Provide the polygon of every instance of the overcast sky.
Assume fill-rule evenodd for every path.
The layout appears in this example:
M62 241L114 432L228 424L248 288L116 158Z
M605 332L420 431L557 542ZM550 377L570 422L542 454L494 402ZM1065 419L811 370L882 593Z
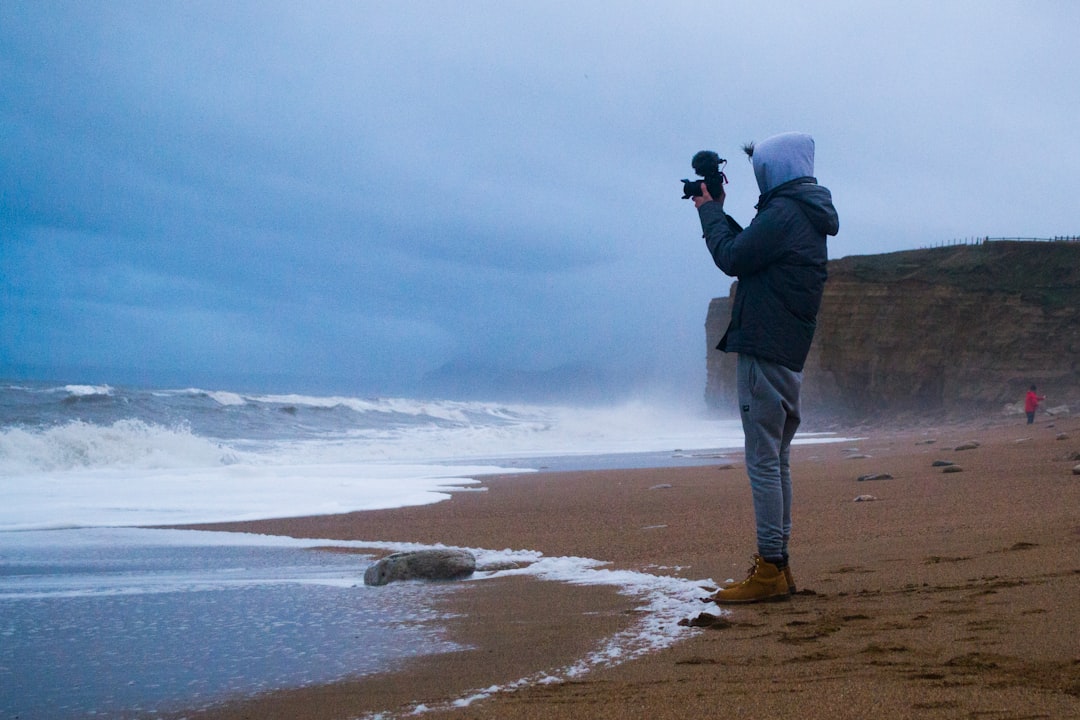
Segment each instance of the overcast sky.
M971 236L1049 236L1079 233L1080 3L1060 2L693 2L408 2L196 2L3 0L0 11L0 377L118 384L223 386L381 395L414 394L423 375L449 362L536 371L572 364L700 395L704 382L704 319L710 297L727 294L730 281L711 265L692 204L679 198L693 152L707 147L730 159L728 213L749 223L758 191L739 145L790 129L810 132L817 143L817 178L833 192L842 231L830 241L830 257L920 248Z

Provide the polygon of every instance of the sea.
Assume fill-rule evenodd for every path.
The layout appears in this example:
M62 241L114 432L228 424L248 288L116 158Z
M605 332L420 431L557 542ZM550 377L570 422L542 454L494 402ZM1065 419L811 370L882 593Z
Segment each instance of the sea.
M442 634L434 602L441 593L467 592L470 583L505 574L527 574L554 582L608 584L641 600L642 624L544 680L566 678L676 642L675 621L699 608L699 580L609 570L602 559L546 557L531 549L470 548L483 563L514 560L518 569L481 573L463 584L363 586L363 569L382 553L423 547L374 539L332 543L351 552L324 552L328 542L250 534L164 529L160 526L326 514L442 502L456 492L483 492L485 475L555 470L677 466L739 460L743 434L737 420L712 419L700 412L642 401L587 407L414 399L248 393L217 389L164 389L0 381L0 718L147 717L275 690L332 682L390 671L412 657L461 649ZM458 701L464 703L507 688L488 688ZM827 436L806 436L802 442L829 441Z

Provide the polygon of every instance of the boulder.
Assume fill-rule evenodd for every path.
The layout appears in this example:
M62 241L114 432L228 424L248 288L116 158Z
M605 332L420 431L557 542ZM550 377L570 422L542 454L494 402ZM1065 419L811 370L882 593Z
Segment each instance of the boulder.
M396 553L381 559L366 569L364 576L365 585L378 586L385 585L391 582L406 580L429 580L442 581L462 579L473 574L476 568L476 558L470 551L458 549L428 549Z

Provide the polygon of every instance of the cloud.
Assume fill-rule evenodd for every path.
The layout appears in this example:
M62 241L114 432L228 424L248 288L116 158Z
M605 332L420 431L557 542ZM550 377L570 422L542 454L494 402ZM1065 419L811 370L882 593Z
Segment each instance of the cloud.
M909 3L895 9L842 2L716 5L688 3L284 3L7 2L0 9L0 164L0 374L66 372L97 366L147 382L215 372L374 393L411 392L425 373L455 360L538 373L559 366L589 366L620 377L663 378L697 396L703 372L703 320L709 297L726 294L729 281L710 265L693 210L677 196L694 151L709 147L730 158L728 211L747 223L758 191L738 144L792 128L816 135L819 177L834 193L842 222L831 255L899 250L975 235L1047 236L1075 232L1071 174L1077 160L1074 28L1080 11L1069 3Z

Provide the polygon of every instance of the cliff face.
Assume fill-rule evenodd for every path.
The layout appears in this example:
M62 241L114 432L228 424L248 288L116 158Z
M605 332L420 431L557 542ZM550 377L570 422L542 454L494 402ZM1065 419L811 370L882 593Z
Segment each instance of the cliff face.
M808 420L918 414L961 417L1001 411L1004 405L1020 400L1032 382L1048 397L1047 407L1080 403L1080 242L1006 242L1002 241L869 256L846 257L829 263L829 274L814 342L804 373L804 414ZM708 346L706 402L723 413L735 409L734 356L714 350L730 318L730 297L712 300L705 328Z

